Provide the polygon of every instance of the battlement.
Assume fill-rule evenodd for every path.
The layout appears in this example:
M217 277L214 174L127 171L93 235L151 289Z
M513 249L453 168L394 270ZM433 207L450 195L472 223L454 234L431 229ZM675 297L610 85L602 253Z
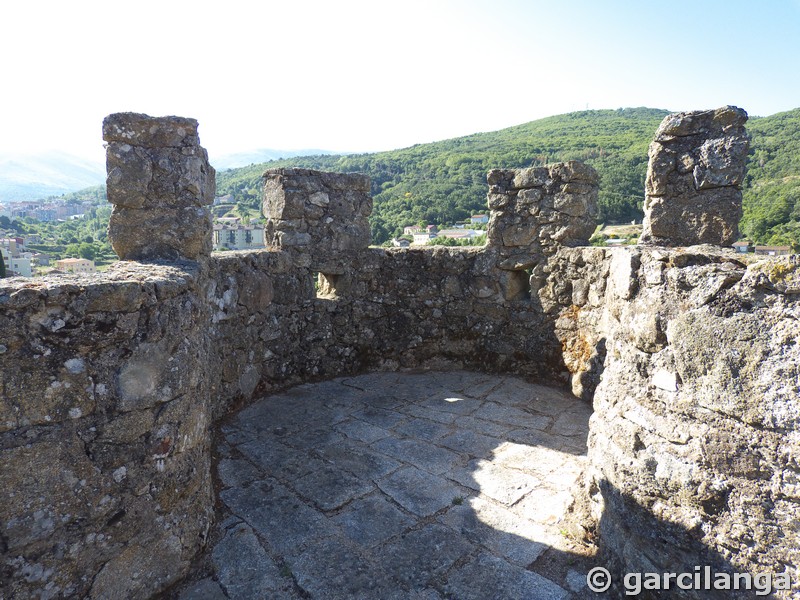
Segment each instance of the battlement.
M686 240L726 245L736 210L719 210L712 226L700 215L686 220L678 236L658 224L699 205L689 195L722 189L731 203L743 176L741 122L722 128L732 141L710 126L692 131L691 149L673 151L667 146L703 119L691 113L668 117L657 135L667 150L651 151L648 215L651 241L662 246L596 248L585 245L594 227L598 179L593 169L577 162L488 173L490 221L486 248L382 249L369 246L370 182L365 176L280 168L264 174L264 201L269 249L210 255L210 220L206 207L213 195L214 176L191 119L112 115L103 124L108 147L108 196L114 207L108 233L122 261L100 275L0 281L0 444L1 523L2 595L24 599L47 589L51 597L151 597L179 580L204 544L213 514L211 427L232 408L263 393L307 381L377 370L463 368L523 375L535 381L561 385L595 405L589 437L589 468L576 495L574 532L597 534L608 565L618 572L692 570L697 563L753 572L790 570L797 583L800 431L799 266L796 256L745 264L732 251L712 246L674 247ZM680 201L667 201L671 184L680 188Z

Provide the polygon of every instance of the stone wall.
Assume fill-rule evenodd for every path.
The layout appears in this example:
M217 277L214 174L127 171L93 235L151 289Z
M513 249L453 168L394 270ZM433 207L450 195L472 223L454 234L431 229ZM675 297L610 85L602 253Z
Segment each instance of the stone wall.
M163 266L124 262L94 277L4 280L0 293L2 317L3 452L0 459L4 488L24 490L0 508L9 528L3 544L4 594L25 598L44 588L50 596L147 597L178 579L202 545L211 510L209 424L235 404L258 393L308 380L378 369L460 367L527 374L545 381L564 381L570 376L562 358L562 336L576 327L573 295L552 279L587 265L577 255L564 258L565 268L539 271L540 293L531 293L529 272L499 269L503 246L486 249L431 248L386 250L366 247L366 217L371 205L364 178L299 171L268 173L265 195L273 223L273 250L232 252L208 258L192 239L160 229L143 257L196 255L199 261ZM138 137L165 125L159 120L130 139L132 149L146 146ZM120 167L114 156L123 150L109 146L110 180ZM129 156L125 181L136 181ZM149 209L145 203L136 214L143 220ZM555 325L561 309L570 315ZM525 263L537 266L537 255Z
M703 246L685 249L579 247L591 232L597 175L575 162L545 168L490 172L491 243L483 249L447 248L381 249L367 247L368 183L365 178L291 169L266 173L265 206L273 248L208 256L197 236L161 229L142 257L193 256L197 261L165 265L124 262L97 276L4 280L0 289L0 485L11 492L0 506L1 596L148 598L179 578L202 547L212 508L210 481L210 423L260 393L305 381L371 370L456 367L525 374L538 381L570 385L575 394L595 402L582 526L598 531L606 562L617 572L676 571L704 563L726 570L775 571L798 563L798 409L800 357L796 349L799 287L797 259L769 260L746 268L734 253ZM133 164L140 150L126 150L109 146L109 195L116 177L147 190L155 162L143 161L138 179ZM151 158L160 138L183 122L156 120L125 139ZM191 126L179 156L201 157L193 180L199 189L210 180ZM155 212L203 209L202 190L181 204L168 193L151 208ZM144 222L150 209L143 199L136 218ZM173 182L174 197L187 187ZM123 167L114 156L127 152Z
M575 160L543 167L505 170L496 169L488 173L489 192L488 203L491 214L487 232L488 246L498 248L501 260L498 266L503 269L512 270L526 269L542 261L544 257L553 255L560 247L585 245L594 230L597 213L598 174L589 166Z
M304 169L273 169L264 174L263 213L267 220L266 231L267 241L276 247L293 251L298 266L310 267L323 273L340 274L351 267L350 263L353 252L368 248L371 238L368 218L372 210L372 199L369 195L370 181L366 175L326 173Z
M207 298L212 307L211 345L221 351L217 410L220 415L239 398L249 398L255 390L266 391L309 380L372 370L428 368L465 368L525 374L545 381L565 382L574 370L576 381L597 365L597 354L591 334L573 342L591 312L579 308L602 300L604 249L585 249L568 252L542 274L542 289L533 294L519 295L515 274L496 268L497 254L482 250L440 247L425 249L369 249L351 256L358 268L336 277L334 283L324 284L325 275L296 267L292 252L229 252L209 262L210 283ZM566 291L557 280L566 274L577 278L590 270L596 281L584 288L568 279ZM600 258L599 269L591 261Z
M592 471L589 484L595 499L593 508L606 561L619 578L626 572L694 572L695 565L709 566L716 572L782 573L788 570L797 592L799 580L800 538L797 527L800 497L800 353L796 341L800 335L800 261L795 257L759 262L746 267L735 254L706 247L681 250L619 249L614 260L632 265L628 276L610 277L605 309L607 354L603 377L595 395L589 442ZM683 598L753 597L753 592L702 592L683 592Z
M213 503L210 481L210 399L206 368L210 350L202 330L210 313L197 292L197 267L145 265L121 262L103 275L3 280L0 291L0 487L5 492L0 507L0 598L145 598L179 579L201 546L210 524Z

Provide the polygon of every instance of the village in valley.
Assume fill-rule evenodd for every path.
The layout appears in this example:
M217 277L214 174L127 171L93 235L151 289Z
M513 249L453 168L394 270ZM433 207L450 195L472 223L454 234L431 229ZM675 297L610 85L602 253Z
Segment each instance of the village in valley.
M0 250L8 276L32 277L54 273L93 273L103 270L116 259L107 241L107 217L110 209L107 205L94 202L66 202L57 198L44 201L7 202L0 205ZM463 222L444 225L421 223L405 226L401 234L383 243L385 247L416 247L436 245L461 246L483 246L486 242L486 231L489 220L489 214L474 214ZM255 213L245 213L228 204L229 198L217 197L214 202L213 247L215 251L249 250L267 247L263 217ZM643 226L635 221L628 224L599 225L589 243L598 246L636 245ZM744 238L731 245L736 252L770 256L790 255L793 249L787 245L758 245ZM54 233L74 226L77 221L82 223L81 233L92 232L82 237ZM50 228L38 228L35 224L49 224Z
M55 271L63 273L91 273L96 271L95 261L81 256L76 252L74 256L62 256L47 251L47 247L58 242L54 240L47 240L43 233L30 231L35 228L26 226L31 223L42 223L51 224L76 222L96 218L97 205L91 202L22 201L0 203L0 250L5 267L7 276L17 276L30 277L47 274ZM71 250L79 250L81 239L71 238L74 246ZM83 243L89 246L95 241L93 236L91 244L84 238ZM91 254L95 254L96 250L92 245Z

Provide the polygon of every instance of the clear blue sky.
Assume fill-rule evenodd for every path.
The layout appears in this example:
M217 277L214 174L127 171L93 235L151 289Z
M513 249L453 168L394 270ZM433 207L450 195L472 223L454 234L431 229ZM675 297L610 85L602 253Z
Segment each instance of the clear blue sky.
M0 47L3 83L0 95L0 153L55 149L101 158L100 122L107 113L122 111L191 116L201 121L201 140L213 155L258 148L366 151L389 149L504 127L574 110L636 106L686 110L736 104L754 115L768 115L800 106L800 0L727 1L453 0L356 1L304 0L253 2L230 0L212 5L172 0L125 2L76 1L72 2L5 2L0 10Z

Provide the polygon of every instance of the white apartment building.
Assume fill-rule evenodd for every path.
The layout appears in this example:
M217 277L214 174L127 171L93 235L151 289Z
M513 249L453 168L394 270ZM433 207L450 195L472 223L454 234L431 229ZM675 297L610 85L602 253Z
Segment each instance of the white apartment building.
M263 225L227 225L215 224L213 227L213 246L215 250L237 250L259 248L265 248L265 238Z
M31 258L27 256L14 256L4 247L0 247L0 252L2 256L6 269L7 276L16 276L33 277L33 262Z

